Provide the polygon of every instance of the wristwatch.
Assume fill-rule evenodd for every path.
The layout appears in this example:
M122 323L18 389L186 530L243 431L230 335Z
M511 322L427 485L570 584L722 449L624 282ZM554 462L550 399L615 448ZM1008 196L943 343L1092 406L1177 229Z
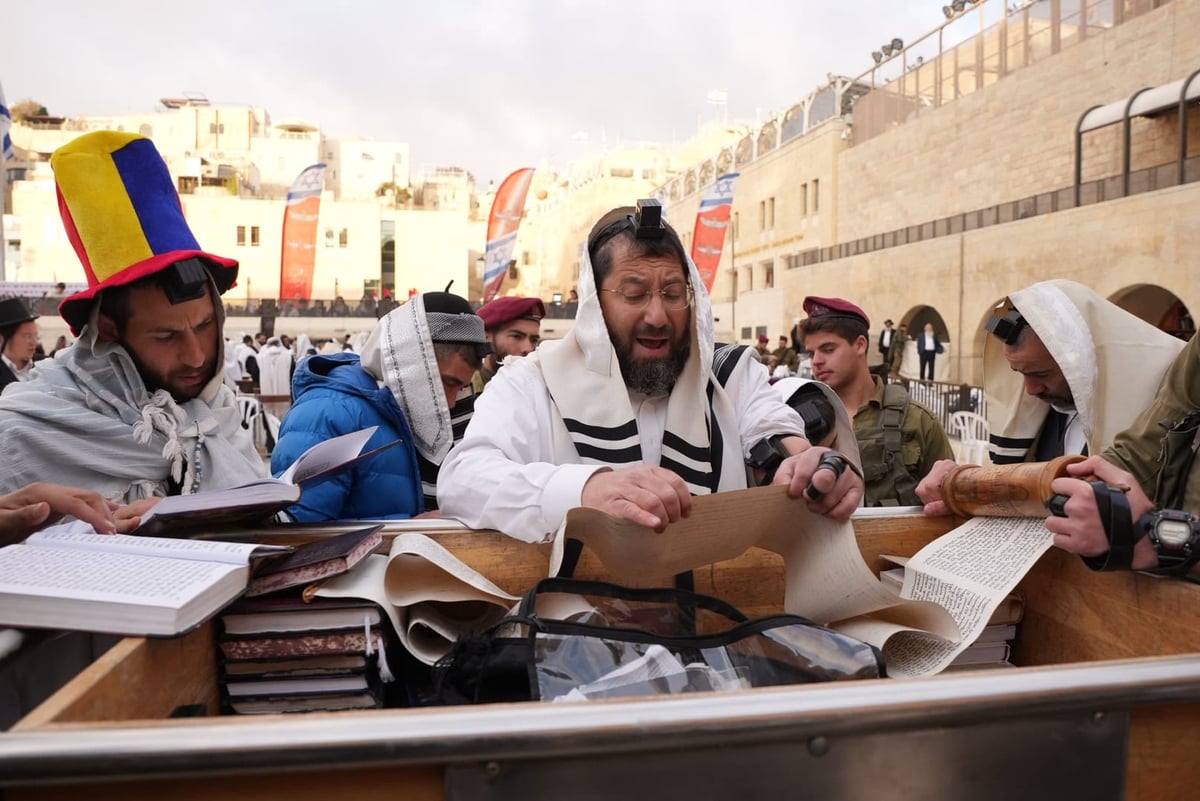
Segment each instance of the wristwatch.
M1138 527L1146 533L1158 556L1158 566L1144 572L1177 576L1186 574L1200 559L1200 521L1187 512L1169 509L1160 509L1147 512L1138 522Z

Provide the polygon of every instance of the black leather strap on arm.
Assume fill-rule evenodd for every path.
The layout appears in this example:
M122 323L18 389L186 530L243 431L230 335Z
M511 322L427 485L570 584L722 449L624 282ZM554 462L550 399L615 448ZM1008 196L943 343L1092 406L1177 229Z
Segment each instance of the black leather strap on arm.
M1131 570L1134 547L1140 536L1140 532L1135 531L1128 501L1124 493L1101 482L1091 480L1090 484L1094 492L1098 510L1109 544L1109 551L1105 554L1095 557L1082 557L1085 564L1093 571Z

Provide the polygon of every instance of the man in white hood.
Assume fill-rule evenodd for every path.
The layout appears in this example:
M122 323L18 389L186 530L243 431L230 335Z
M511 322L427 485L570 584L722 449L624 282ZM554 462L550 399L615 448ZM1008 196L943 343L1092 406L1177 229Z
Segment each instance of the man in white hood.
M746 463L753 447L765 439L782 458L773 482L787 485L793 497L806 492L811 509L845 519L862 499L862 481L843 456L808 444L800 417L774 393L761 366L743 348L733 362L714 368L713 318L707 290L675 231L661 219L661 205L641 200L636 208L613 209L598 222L590 234L579 280L580 306L573 331L499 372L478 400L467 432L442 465L437 494L442 511L475 527L496 529L526 541L545 541L556 531L570 508L586 505L658 530L690 513L692 495L747 487Z
M1185 344L1096 294L1093 290L1076 282L1059 279L1041 282L1011 294L994 312L987 325L992 335L985 345L985 377L993 462L1045 461L1063 454L1098 454L1150 404L1168 367Z

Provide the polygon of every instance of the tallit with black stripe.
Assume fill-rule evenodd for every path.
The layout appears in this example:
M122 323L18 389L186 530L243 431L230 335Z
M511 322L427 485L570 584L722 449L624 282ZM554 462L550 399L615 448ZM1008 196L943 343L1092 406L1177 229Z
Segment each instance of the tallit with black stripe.
M1072 393L1090 454L1099 454L1111 444L1116 434L1130 426L1142 410L1151 404L1167 368L1185 343L1106 300L1086 286L1073 281L1058 279L1037 283L1008 296L1061 369ZM1025 393L1023 376L1012 371L1004 355L1004 344L990 334L985 342L984 361L991 459L997 465L1030 460L1038 437L1051 409L1048 403Z
M580 301L574 329L559 342L544 342L539 349L541 371L557 412L553 436L556 462L605 465L615 468L643 464L638 428L628 391L602 314L589 255L584 253L578 289ZM735 405L714 373L713 323L710 299L694 264L689 257L687 269L695 300L691 309L691 354L669 397L660 465L680 476L694 495L747 487L747 483ZM744 369L751 357L748 349L739 349L724 356L733 360L726 370Z

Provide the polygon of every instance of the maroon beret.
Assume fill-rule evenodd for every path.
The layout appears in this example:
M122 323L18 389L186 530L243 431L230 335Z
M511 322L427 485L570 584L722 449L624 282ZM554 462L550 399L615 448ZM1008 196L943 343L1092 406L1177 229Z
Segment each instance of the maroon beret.
M870 329L869 319L863 310L854 304L839 298L824 298L813 296L807 296L803 302L803 308L810 318L843 318L857 320Z
M760 334L758 337L758 341L764 343L768 342L768 336L765 334Z
M545 316L545 308L541 299L533 297L524 297L506 296L495 299L479 308L476 314L483 319L485 328L489 330L494 329L504 324L515 320L524 319L539 321Z

